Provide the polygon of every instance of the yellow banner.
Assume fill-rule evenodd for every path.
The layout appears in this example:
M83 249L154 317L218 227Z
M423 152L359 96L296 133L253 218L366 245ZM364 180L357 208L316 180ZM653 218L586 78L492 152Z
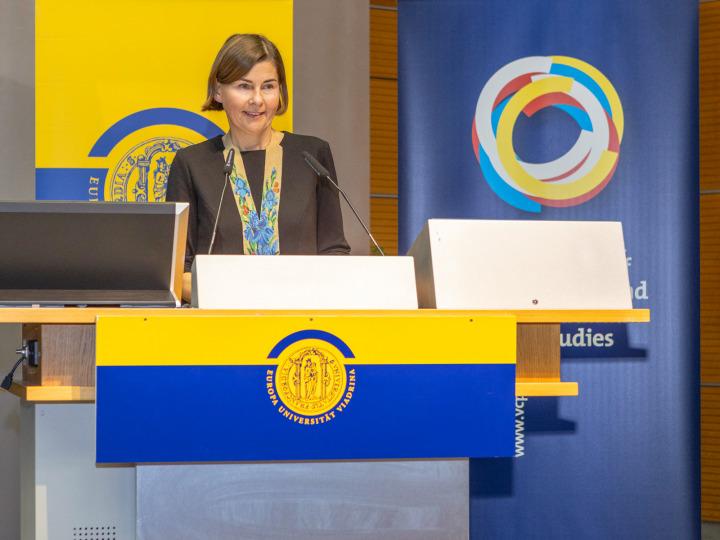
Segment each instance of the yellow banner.
M205 98L207 79L214 57L227 37L236 33L263 33L279 47L285 63L289 88L292 96L292 0L200 0L181 2L153 0L128 0L89 2L85 0L36 0L36 190L38 199L110 200L149 201L164 200L167 173L176 150L227 130L227 123L223 111L201 113L200 108ZM291 108L285 115L276 117L274 128L281 130L292 130L292 112Z
M303 348L316 343L331 347L351 364L515 364L516 346L516 322L513 316L402 316L379 312L377 316L343 316L240 315L212 316L190 313L185 317L99 316L97 322L96 362L98 366L241 365L264 365L278 363L274 358L292 344L302 342Z

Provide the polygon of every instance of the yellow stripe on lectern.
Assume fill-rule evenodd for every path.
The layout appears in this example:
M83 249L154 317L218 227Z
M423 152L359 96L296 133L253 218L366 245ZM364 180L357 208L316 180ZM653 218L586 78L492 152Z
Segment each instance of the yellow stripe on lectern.
M516 341L515 318L511 316L468 317L464 316L425 317L380 316L376 317L330 316L245 316L229 315L224 316L152 317L133 316L129 317L100 316L97 321L96 357L98 366L225 365L263 365L277 363L267 357L276 344L293 333L305 330L319 330L333 334L351 349L355 357L345 362L355 364L470 364L479 363L508 364L515 363Z

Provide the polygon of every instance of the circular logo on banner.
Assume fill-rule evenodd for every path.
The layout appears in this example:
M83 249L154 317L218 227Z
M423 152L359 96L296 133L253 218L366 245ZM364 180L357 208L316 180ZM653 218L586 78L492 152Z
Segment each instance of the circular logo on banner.
M106 180L106 200L117 202L122 202L130 200L140 202L152 202L165 200L168 176L171 163L177 150L189 146L194 143L180 138L161 137L144 141L134 146L122 157L113 170L109 174Z
M354 395L356 379L355 369L349 369L345 364L345 360L354 358L353 354L344 342L331 333L315 330L305 330L290 335L280 341L269 355L270 359L276 358L278 362L276 368L266 370L266 387L268 396L272 404L282 416L291 421L304 425L316 425L325 423L335 419L337 414L344 412Z
M540 212L542 206L567 207L581 204L595 197L607 186L615 171L618 162L624 126L624 117L620 100L612 84L600 71L583 61L571 57L554 56L550 57L529 57L516 60L504 66L493 75L484 86L479 97L473 122L472 139L474 149L484 177L490 187L502 200L516 208L531 212ZM553 107L564 111L578 124L580 131L578 138L569 150L559 158L545 163L532 163L521 161L514 147L513 134L516 122L521 113L529 117L545 107Z
M340 360L327 350L316 347L305 347L290 355L281 361L275 373L275 385L278 396L288 409L301 415L314 416L326 412L334 407L338 403L345 392L347 379L344 365Z
M165 201L167 181L171 164L176 152L183 148L223 133L221 128L206 118L193 112L176 108L153 108L135 112L120 119L102 133L89 152L88 157L101 159L103 175L89 177L89 200L145 202Z

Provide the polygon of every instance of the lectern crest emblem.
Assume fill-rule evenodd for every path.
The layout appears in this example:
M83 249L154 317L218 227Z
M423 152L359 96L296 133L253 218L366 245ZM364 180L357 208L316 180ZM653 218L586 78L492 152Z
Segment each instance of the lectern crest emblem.
M269 356L278 360L277 368L266 370L266 389L271 402L284 417L294 422L305 425L317 425L331 421L347 407L354 393L356 378L355 369L348 369L343 360L353 357L349 349L340 339L326 332L310 330L295 333L281 341Z
M275 385L280 398L290 410L303 415L315 415L324 413L333 408L344 393L347 379L344 366L340 360L332 355L329 351L315 347L306 347L287 357L280 363L275 373Z

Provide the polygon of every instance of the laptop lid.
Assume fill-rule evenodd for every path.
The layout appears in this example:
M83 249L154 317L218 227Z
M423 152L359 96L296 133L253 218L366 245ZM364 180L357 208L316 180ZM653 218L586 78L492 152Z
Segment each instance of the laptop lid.
M179 305L187 227L188 204L184 203L117 203L36 201L32 202L0 202L0 305L105 305L172 306Z

